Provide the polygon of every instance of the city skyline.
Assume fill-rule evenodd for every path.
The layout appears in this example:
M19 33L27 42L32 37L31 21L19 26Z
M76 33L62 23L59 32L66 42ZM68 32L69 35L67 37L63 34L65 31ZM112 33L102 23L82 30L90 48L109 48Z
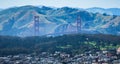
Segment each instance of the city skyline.
M0 0L1 4L0 3L0 8L4 8L3 9L12 7L21 6L29 5L40 6L40 5L54 7L66 7L67 5L67 7L82 8L89 8L93 7L108 8L120 8L119 4L120 4L119 0L111 0L113 1L105 0L107 1L103 0L89 0L91 1L83 0L78 0L80 1L76 0L68 0L70 1L66 0L30 0L32 1L26 0L19 1L17 0L11 0L13 1L9 0Z

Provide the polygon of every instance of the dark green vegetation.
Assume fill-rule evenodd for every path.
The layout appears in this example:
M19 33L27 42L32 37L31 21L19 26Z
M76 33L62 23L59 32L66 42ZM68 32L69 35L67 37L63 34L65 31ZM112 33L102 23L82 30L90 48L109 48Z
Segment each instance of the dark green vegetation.
M91 34L73 34L71 35L66 35L54 37L27 37L23 38L17 37L4 36L0 36L0 55L5 55L16 54L23 53L27 54L25 53L29 53L38 52L36 53L44 52L48 52L53 53L55 51L59 51L68 53L73 54L83 53L87 51L92 51L93 53L97 51L102 50L117 49L115 48L120 47L120 36L107 35L97 34L92 35L94 34L89 35Z

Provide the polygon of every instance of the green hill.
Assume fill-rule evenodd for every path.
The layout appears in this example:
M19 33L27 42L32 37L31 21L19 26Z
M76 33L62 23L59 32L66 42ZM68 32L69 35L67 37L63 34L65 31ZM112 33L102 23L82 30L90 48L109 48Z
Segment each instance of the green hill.
M52 52L59 51L64 52L72 54L76 54L83 53L87 51L95 52L97 51L104 50L108 50L115 49L119 47L120 47L120 36L107 35L99 34L74 34L72 35L66 35L54 37L27 37L22 38L18 37L2 36L0 36L0 55L9 55L13 54L30 53L37 52L35 53L45 52L54 53Z

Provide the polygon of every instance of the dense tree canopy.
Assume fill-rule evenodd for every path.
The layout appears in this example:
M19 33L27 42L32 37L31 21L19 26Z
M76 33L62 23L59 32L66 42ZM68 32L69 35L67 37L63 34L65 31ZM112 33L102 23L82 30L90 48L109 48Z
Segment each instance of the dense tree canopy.
M4 55L17 54L25 53L26 54L35 52L37 53L44 52L48 52L52 53L56 51L66 52L67 53L74 54L83 53L87 51L91 51L93 52L101 50L111 49L115 49L120 46L120 36L109 35L97 34L74 34L70 35L66 35L53 37L48 37L44 36L40 37L36 36L32 37L21 37L5 36L0 36L0 55Z

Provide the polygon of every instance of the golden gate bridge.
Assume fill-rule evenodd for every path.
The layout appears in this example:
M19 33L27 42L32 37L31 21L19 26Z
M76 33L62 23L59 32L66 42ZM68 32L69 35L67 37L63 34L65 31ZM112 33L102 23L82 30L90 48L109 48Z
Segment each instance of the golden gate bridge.
M71 34L80 33L81 31L81 21L82 23L80 16L77 16L75 23L76 23L76 30L74 31L70 31L70 28L72 30L70 26L69 27L70 23L67 24L69 25L63 28L69 29L69 31L59 32L57 32L46 34L43 35L49 35L47 36L51 35L49 36L56 35L60 35L67 34ZM39 30L40 26L39 27L40 23L40 18L37 14L35 17L34 15L34 36L39 36L40 32L40 28Z

